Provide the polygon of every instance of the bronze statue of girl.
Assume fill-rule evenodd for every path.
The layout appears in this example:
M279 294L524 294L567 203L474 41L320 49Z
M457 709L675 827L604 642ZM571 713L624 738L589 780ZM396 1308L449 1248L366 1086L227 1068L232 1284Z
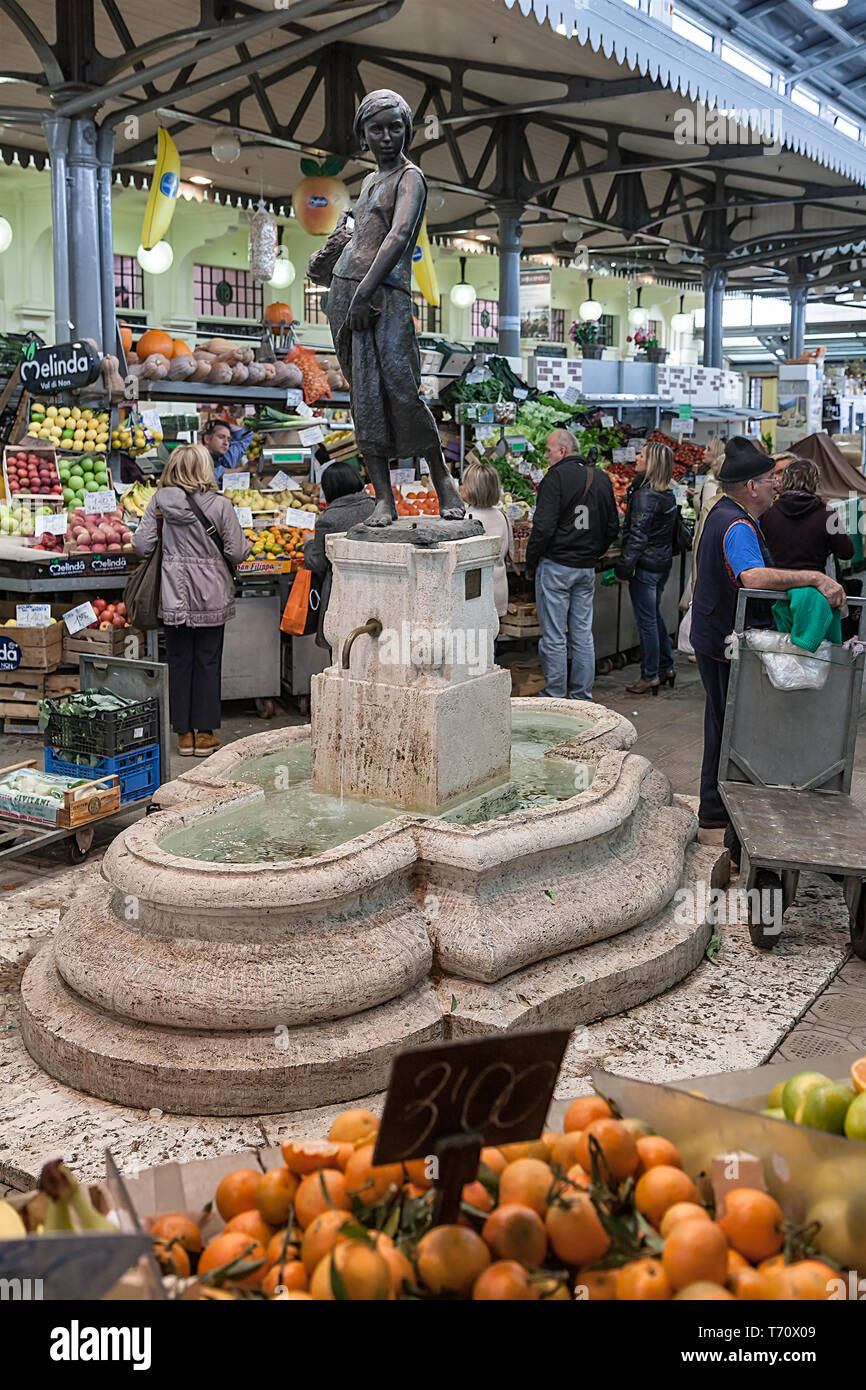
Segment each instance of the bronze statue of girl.
M411 292L412 260L426 206L427 188L423 173L403 153L412 136L412 114L406 102L393 91L379 90L366 95L357 112L353 127L362 147L374 155L378 168L365 179L353 212L354 229L333 269L327 304L335 349L350 390L356 438L375 491L376 505L366 525L387 527L396 516L390 484L389 463L390 458L426 458L444 519L460 519L465 510L444 459L436 423L420 392L420 357L415 333Z

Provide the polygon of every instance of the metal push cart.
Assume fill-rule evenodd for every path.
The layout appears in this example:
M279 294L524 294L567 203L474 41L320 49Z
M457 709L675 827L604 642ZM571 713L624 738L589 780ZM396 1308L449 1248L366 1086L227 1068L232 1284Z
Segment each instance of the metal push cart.
M800 871L811 870L842 879L849 916L852 949L866 960L866 815L851 799L850 790L865 659L836 644L831 648L826 681L822 689L780 690L772 685L758 651L749 646L745 625L746 604L755 600L787 599L786 593L742 589L738 597L735 625L737 648L731 669L719 763L719 790L732 822L724 841L733 852L739 841L741 878L747 891L749 933L753 944L767 950L779 940L782 914L796 897ZM863 608L865 600L848 597L848 603Z

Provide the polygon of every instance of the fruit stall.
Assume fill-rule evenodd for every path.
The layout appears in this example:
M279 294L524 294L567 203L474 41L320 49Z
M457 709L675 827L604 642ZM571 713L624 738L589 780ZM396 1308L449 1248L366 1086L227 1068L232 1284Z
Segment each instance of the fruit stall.
M596 1070L591 1094L549 1103L559 1064L540 1069L519 1056L565 1048L565 1033L529 1034L501 1043L514 1065L490 1068L491 1040L439 1044L398 1054L382 1115L354 1106L337 1115L325 1134L276 1133L274 1146L120 1174L109 1154L106 1181L87 1188L61 1160L44 1166L36 1190L0 1203L0 1274L13 1267L36 1276L52 1262L54 1296L75 1296L175 1301L374 1301L835 1302L857 1299L866 1262L866 1059L849 1053L816 1060L814 1071L789 1063L660 1085ZM446 1103L430 1109L420 1130L415 1094L435 1055L438 1067L458 1062L473 1088L472 1128ZM102 1241L106 1255L82 1268L79 1235Z

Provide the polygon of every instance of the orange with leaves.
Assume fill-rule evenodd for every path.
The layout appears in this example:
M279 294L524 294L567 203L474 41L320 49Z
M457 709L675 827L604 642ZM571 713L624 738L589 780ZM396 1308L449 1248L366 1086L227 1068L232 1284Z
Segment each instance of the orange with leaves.
M582 1192L564 1192L547 1211L545 1223L550 1243L556 1256L567 1264L574 1266L590 1265L602 1258L609 1248L610 1240L603 1227L590 1197Z
M346 1143L355 1145L375 1139L380 1123L379 1118L366 1109L354 1108L340 1114L333 1123L328 1134L329 1141L338 1145Z
M683 1162L679 1151L675 1145L661 1135L639 1136L636 1141L640 1161L638 1173L644 1172L653 1167L663 1165L683 1169Z
M779 1204L768 1194L756 1189L742 1187L730 1190L725 1195L724 1213L716 1221L725 1234L731 1246L753 1264L766 1260L782 1249L784 1241L783 1225L784 1217Z
M262 1261L259 1268L233 1281L244 1286L255 1286L261 1282L265 1273L265 1253L262 1247L241 1231L222 1233L209 1242L199 1259L198 1276L221 1269L240 1260L252 1262Z
M538 1289L530 1280L524 1267L516 1261L501 1260L493 1263L479 1275L473 1286L471 1298L475 1301L537 1301L539 1297Z
M373 1165L372 1161L375 1145L371 1142L362 1145L356 1149L346 1166L345 1175L345 1185L347 1193L351 1196L357 1196L365 1205L372 1205L380 1201L387 1195L400 1189L405 1181L402 1164Z
M314 1300L331 1301L336 1299L334 1284L342 1288L349 1301L387 1301L393 1297L390 1270L385 1260L367 1241L350 1240L339 1244L317 1264L310 1281L309 1290Z
M227 1222L224 1228L225 1232L241 1232L266 1248L275 1233L275 1228L264 1221L256 1209L240 1213Z
M617 1301L617 1270L596 1270L589 1267L578 1270L575 1282L575 1299L579 1301Z
M567 1111L563 1123L563 1129L565 1133L582 1131L594 1120L604 1118L613 1118L613 1112L607 1101L596 1094L579 1098L572 1102Z
M255 1192L255 1205L263 1220L273 1227L280 1227L286 1223L299 1183L298 1178L285 1167L276 1167L266 1172L261 1178Z
M831 1281L839 1279L839 1272L818 1259L805 1259L786 1265L776 1281L777 1290L776 1297L786 1301L828 1301L835 1287Z
M639 1160L635 1139L629 1129L620 1122L609 1118L600 1118L592 1121L582 1132L577 1155L581 1167L588 1173L592 1172L590 1140L594 1139L601 1149L602 1176L609 1177L617 1184L635 1173Z
M316 1217L330 1209L350 1210L351 1202L347 1187L346 1176L336 1169L323 1169L301 1179L295 1198L295 1213L298 1224L305 1230Z
M294 1291L307 1291L308 1287L307 1275L303 1265L299 1261L289 1261L282 1263L278 1262L272 1265L265 1275L261 1282L262 1293L273 1296L279 1287Z
M187 1252L194 1253L200 1252L202 1248L202 1237L198 1225L184 1213L166 1213L157 1219L153 1224L150 1231L151 1237L171 1242L179 1242Z
M226 1222L241 1212L255 1209L255 1193L262 1175L259 1170L239 1169L231 1172L221 1179L216 1191L215 1202L220 1214Z
M337 1169L340 1155L340 1150L338 1145L329 1141L294 1139L283 1141L281 1148L284 1161L289 1171L299 1177L314 1173L320 1169Z
M665 1211L659 1226L660 1233L664 1238L669 1235L674 1226L685 1220L704 1220L710 1223L712 1219L707 1209L696 1202L688 1201L676 1202Z

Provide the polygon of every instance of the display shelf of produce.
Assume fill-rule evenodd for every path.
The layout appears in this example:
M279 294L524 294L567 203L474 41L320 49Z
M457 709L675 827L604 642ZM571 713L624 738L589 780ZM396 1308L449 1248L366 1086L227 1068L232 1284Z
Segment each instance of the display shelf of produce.
M288 387L277 388L239 384L231 385L209 385L207 381L199 382L180 381L172 382L167 380L151 381L139 378L140 399L156 400L185 400L232 403L245 402L280 405L285 404ZM118 405L134 405L136 402L120 399Z

